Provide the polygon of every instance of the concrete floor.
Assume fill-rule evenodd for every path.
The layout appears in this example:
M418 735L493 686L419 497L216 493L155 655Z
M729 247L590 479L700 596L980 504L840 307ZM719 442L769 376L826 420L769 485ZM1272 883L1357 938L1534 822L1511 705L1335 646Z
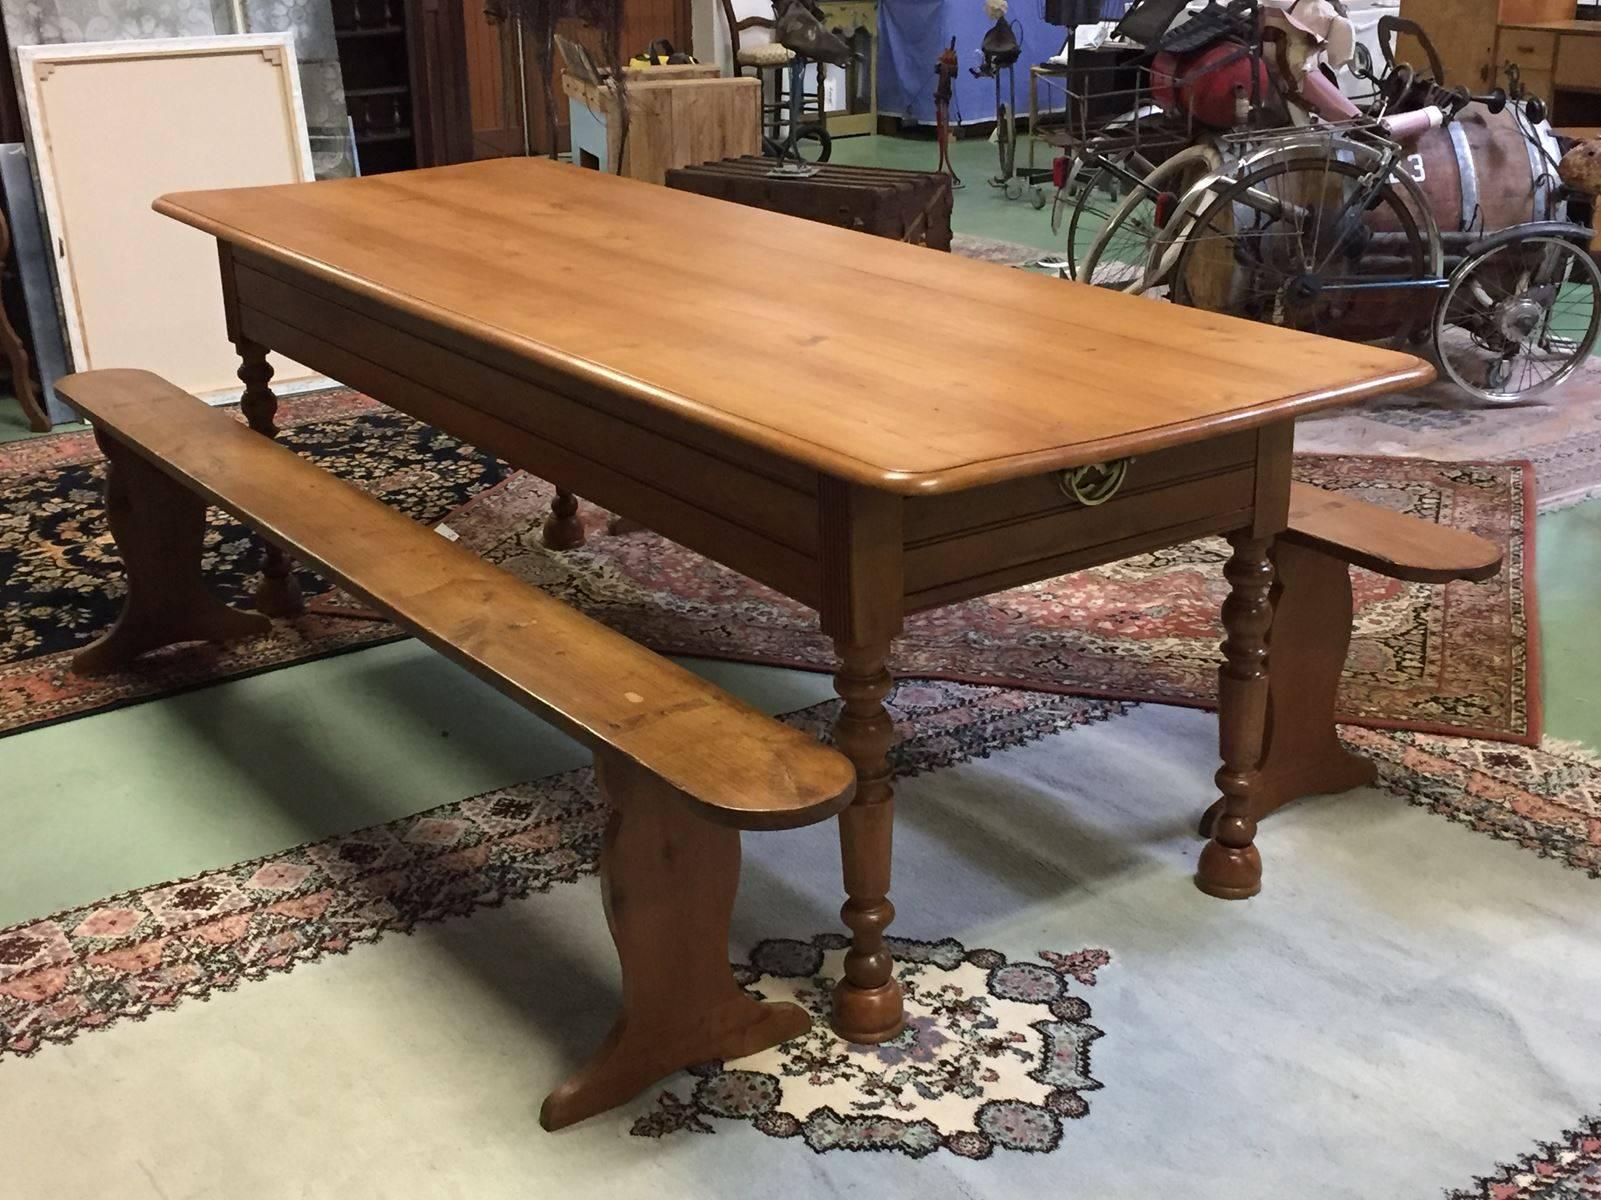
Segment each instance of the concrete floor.
M170 879L566 768L580 760L579 750L492 691L414 643L399 643L320 661L0 740L0 804L5 805L7 837L0 840L0 926L132 887ZM1601 747L1601 639L1595 636L1595 597L1601 590L1601 501L1539 518L1537 537L1546 727L1551 735ZM986 186L996 162L992 145L974 140L954 145L955 168L969 184L956 195L955 226L959 231L1053 248L1048 215ZM772 712L792 709L829 696L827 677L698 661L690 665ZM931 140L864 138L838 143L838 160L931 169L937 153ZM14 400L0 400L0 442L28 435Z

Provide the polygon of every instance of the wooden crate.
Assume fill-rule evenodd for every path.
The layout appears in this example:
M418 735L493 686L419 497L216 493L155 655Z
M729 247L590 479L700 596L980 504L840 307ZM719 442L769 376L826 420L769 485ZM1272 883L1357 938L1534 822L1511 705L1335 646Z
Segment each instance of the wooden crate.
M574 162L661 185L672 168L760 151L761 85L755 78L698 78L703 68L678 69L663 67L627 72L628 133L625 142L619 117L620 97L609 83L594 87L565 72L562 85L570 98Z
M773 177L774 159L751 156L668 171L667 186L751 206L947 251L951 243L952 184L949 174L826 164L815 174L804 178Z

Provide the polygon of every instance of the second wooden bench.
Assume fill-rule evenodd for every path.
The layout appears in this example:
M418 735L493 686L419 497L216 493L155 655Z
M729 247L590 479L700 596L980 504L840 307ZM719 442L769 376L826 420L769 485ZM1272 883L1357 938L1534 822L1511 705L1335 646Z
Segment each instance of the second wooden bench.
M1301 483L1292 484L1288 529L1275 542L1274 614L1269 649L1269 694L1264 755L1254 796L1259 800L1252 816L1258 820L1300 796L1341 792L1371 783L1377 775L1374 763L1344 748L1337 735L1335 717L1337 693L1350 642L1353 621L1352 564L1401 581L1444 585L1456 580L1479 581L1495 576L1502 564L1502 550L1484 538ZM1201 821L1202 836L1209 836L1222 807L1220 801L1207 810Z

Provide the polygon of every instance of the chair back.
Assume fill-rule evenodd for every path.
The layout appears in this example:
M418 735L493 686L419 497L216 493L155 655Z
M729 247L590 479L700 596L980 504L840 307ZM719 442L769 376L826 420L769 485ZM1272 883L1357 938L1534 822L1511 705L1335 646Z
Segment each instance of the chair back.
M748 50L772 43L775 21L773 0L720 0L729 34L733 70L736 75L740 73L738 58L741 50Z

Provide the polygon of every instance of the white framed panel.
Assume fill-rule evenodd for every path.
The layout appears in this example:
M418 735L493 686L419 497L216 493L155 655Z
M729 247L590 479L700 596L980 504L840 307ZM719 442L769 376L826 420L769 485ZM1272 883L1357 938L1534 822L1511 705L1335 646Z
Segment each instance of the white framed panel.
M152 211L151 204L160 195L176 191L310 181L314 175L291 33L18 47L17 56L29 134L61 299L69 354L75 370L115 367L149 368L194 393L237 392L237 357L226 336L215 241ZM275 380L291 384L312 375L305 367L274 355Z

